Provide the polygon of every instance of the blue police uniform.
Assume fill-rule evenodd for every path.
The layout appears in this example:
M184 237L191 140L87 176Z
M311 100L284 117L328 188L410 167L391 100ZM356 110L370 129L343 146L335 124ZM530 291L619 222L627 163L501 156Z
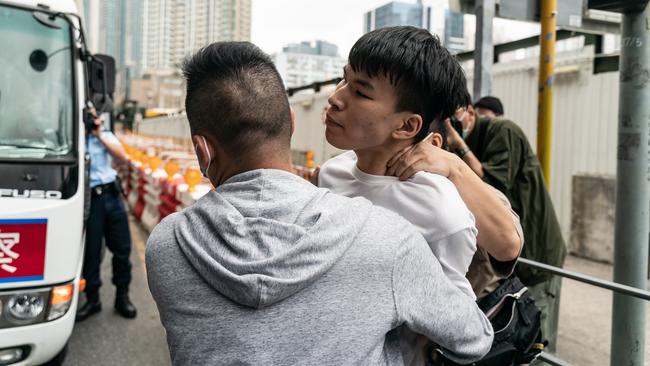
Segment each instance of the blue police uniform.
M122 200L116 179L117 173L112 167L112 158L103 143L93 135L88 135L86 141L86 149L90 156L90 178L91 202L89 215L86 227L86 239L83 269L82 273L86 281L86 294L88 302L99 304L99 289L102 284L100 276L100 266L102 258L102 241L105 240L106 245L113 255L112 262L113 275L112 282L117 287L116 305L117 309L117 299L121 296L128 298L128 287L131 281L131 263L130 259L131 243L127 214ZM102 138L111 143L120 143L110 131L102 131ZM87 316L102 309L100 305L97 309ZM78 314L78 320L84 320L85 316L80 319Z

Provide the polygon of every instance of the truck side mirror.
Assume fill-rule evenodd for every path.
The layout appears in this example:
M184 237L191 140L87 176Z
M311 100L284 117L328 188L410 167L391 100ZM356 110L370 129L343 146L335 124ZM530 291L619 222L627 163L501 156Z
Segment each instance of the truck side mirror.
M113 95L115 88L115 59L109 55L97 54L91 57L88 61L88 84L90 97L96 107L97 111L106 112L112 111L113 103Z

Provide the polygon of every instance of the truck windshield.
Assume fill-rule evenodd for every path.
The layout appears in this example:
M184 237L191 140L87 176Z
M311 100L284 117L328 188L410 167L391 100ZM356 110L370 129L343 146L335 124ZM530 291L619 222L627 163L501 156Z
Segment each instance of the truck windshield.
M50 26L44 25L35 18L32 11L0 5L0 159L29 158L60 158L70 153L73 146L73 77L70 24L60 17L52 18Z

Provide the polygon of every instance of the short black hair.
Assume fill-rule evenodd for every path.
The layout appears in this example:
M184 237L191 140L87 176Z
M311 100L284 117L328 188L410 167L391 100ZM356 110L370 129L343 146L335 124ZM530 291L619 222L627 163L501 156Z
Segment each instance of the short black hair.
M416 136L417 142L425 137L430 123L437 119L442 121L454 114L459 107L469 105L471 101L464 72L456 59L442 45L438 37L423 29L410 26L379 28L364 35L355 43L350 52L348 61L354 72L362 71L373 77L380 75L387 77L392 85L396 88L397 100L396 111L410 111L420 115L423 120L423 126Z
M502 103L499 98L492 96L484 96L474 103L474 108L483 108L488 109L494 112L498 116L502 116L504 113L504 108Z
M291 114L288 99L280 76L268 55L250 42L217 42L204 47L184 61L182 69L187 82L186 111L192 133L210 136L218 140L227 152L233 155L241 155L271 141L281 141L289 148L291 133Z

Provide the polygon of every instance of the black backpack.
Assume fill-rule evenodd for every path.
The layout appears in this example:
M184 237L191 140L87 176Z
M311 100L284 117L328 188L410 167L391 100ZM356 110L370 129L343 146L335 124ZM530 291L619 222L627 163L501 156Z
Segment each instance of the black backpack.
M541 313L527 287L523 285L519 279L514 275L509 278L502 280L498 288L478 301L478 306L490 320L494 330L494 339L491 349L482 359L471 364L475 366L510 366L530 363L542 352L547 342L543 340L541 332ZM444 356L436 346L432 345L427 352L428 358L427 364L431 366L454 366L458 365Z

